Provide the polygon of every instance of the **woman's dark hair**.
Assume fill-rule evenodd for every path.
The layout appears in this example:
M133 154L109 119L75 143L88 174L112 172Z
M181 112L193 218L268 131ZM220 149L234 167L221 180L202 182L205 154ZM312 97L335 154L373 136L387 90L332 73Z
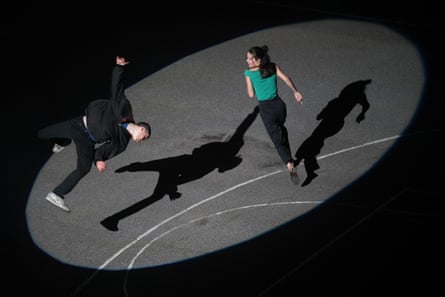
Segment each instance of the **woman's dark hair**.
M270 57L268 53L268 48L267 44L262 46L255 46L251 47L248 51L251 55L252 54L255 59L260 59L261 61L259 68L262 78L265 78L270 76L271 75L276 73L276 68L274 63L270 61Z

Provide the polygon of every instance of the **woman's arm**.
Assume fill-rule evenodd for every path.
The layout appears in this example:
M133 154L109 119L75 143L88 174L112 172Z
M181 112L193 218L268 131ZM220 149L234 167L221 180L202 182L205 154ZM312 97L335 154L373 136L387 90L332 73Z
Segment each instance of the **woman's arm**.
M253 86L251 81L249 77L247 76L245 76L247 92L249 97L252 98L256 95L255 94Z
M292 91L297 102L302 103L302 96L300 92L297 89L294 83L291 78L286 75L277 64L276 66L276 71L277 75Z

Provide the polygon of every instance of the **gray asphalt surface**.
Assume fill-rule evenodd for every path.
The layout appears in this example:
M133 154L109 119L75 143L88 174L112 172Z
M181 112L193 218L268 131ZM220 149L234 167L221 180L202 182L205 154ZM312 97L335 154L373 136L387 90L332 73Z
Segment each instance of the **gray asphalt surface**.
M109 162L108 173L91 172L65 201L73 211L68 214L53 206L43 199L55 183L72 170L75 163L74 146L50 158L40 172L28 202L27 215L31 234L37 245L60 261L79 266L125 269L139 250L146 250L133 265L140 268L166 264L211 252L248 240L302 215L327 200L371 169L397 140L412 119L419 104L425 80L422 62L416 48L400 35L384 27L364 22L336 20L326 20L284 26L263 30L225 42L186 57L149 76L128 89L127 95L133 103L136 119L148 118L153 125L153 138L141 145L131 145L127 151ZM240 138L244 143L231 152L231 136L256 105L256 101L247 98L242 74L246 50L250 44L269 44L271 57L292 77L304 96L304 105L298 105L284 84L280 84L280 93L288 106L288 127L294 153L319 125L326 121L331 131L326 132L317 158L321 158L319 176L305 188L293 184L266 134L260 118L255 118ZM167 194L133 214L118 219L119 231L110 235L98 222L152 196L161 176L177 170L180 175L190 175L190 180L178 185L181 198L171 202ZM358 124L354 121L362 109L358 100L363 92L371 104L363 122ZM342 98L339 93L350 84L367 78L373 80L366 87L358 88ZM220 174L218 164L230 162L224 155L226 149L232 158L240 158L241 164ZM115 174L116 170L134 162L146 163L136 172ZM316 116L330 101L338 97L326 119L317 121ZM301 165L299 171L304 182L307 175ZM64 238L59 241L48 241L47 238ZM349 113L349 100L354 103Z
M65 199L72 212L67 213L48 203L43 197L74 167L74 145L49 157L37 173L25 205L26 226L33 243L47 257L77 272L62 296L118 296L141 296L153 292L157 297L182 292L216 295L255 296L273 294L274 285L288 284L308 263L322 261L331 254L341 253L344 242L350 240L360 244L366 242L384 254L377 238L369 236L367 229L376 228L381 237L399 236L413 218L427 216L436 226L445 219L438 209L429 207L440 195L413 183L403 184L395 177L407 175L400 163L424 161L407 153L388 170L382 165L392 161L397 147L408 143L424 156L435 151L415 147L414 143L426 143L444 133L436 126L426 126L414 131L409 128L418 116L430 77L419 47L397 31L376 22L343 18L323 18L274 26L244 34L183 56L136 80L127 87L127 95L133 103L136 119L147 120L153 125L153 137L143 144L130 143L126 152L109 161L107 171L101 174L93 169ZM247 97L243 75L246 51L250 46L268 44L272 59L293 79L304 98L304 105L297 104L286 86L280 81L279 92L288 107L287 125L293 153L303 150L307 157L298 167L301 184L294 185L275 151L255 110L256 101ZM378 252L354 257L351 262L369 271ZM314 179L309 180L305 165L310 157L317 157L319 168ZM362 106L356 100L365 96L370 105L362 123L355 122ZM344 286L337 281L332 290L350 295L355 289L354 281ZM157 191L166 183L176 185L180 197L173 199L164 191ZM326 273L334 273L339 264L330 259ZM262 267L272 264L271 275L261 273ZM389 229L387 221L397 220L400 224ZM323 109L331 116L317 119ZM414 208L400 203L413 200ZM353 87L369 79L366 87ZM203 283L183 290L192 282ZM116 230L105 229L104 221ZM130 63L127 72L137 67ZM361 234L368 234L362 243ZM415 202L417 197L422 197L422 202Z

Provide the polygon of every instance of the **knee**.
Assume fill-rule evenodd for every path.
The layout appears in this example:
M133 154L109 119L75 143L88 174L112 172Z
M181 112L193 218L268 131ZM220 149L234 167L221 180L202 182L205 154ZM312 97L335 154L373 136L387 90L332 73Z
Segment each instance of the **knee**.
M91 163L88 167L88 165L82 165L77 168L78 173L83 177L84 176L88 173L90 172L92 165L91 167Z

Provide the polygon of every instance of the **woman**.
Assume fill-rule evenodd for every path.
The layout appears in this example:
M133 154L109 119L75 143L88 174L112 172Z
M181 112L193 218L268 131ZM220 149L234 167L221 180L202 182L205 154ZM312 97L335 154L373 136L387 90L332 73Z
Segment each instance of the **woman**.
M256 97L259 103L260 115L267 131L276 149L279 156L289 171L292 181L297 185L299 180L291 153L288 137L288 133L284 124L286 119L286 106L284 102L278 95L277 82L277 77L281 79L292 91L297 102L302 103L302 96L295 86L293 82L281 69L278 65L270 61L268 52L268 48L265 44L264 46L253 46L247 52L247 60L248 68L244 72L246 83L247 91L250 98Z

